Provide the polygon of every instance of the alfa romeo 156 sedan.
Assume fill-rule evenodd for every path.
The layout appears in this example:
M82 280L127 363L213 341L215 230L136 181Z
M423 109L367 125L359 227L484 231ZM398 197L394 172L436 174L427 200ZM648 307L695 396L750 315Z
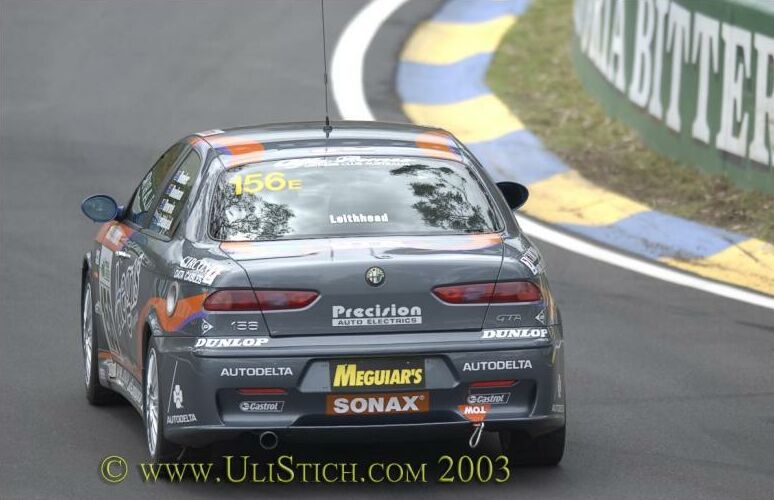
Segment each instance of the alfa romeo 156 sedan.
M527 188L514 182L495 182L459 140L442 130L392 124L341 122L328 129L321 123L297 123L201 132L174 143L148 171L125 206L106 195L89 196L81 205L86 216L102 224L82 264L82 347L86 398L99 406L121 394L143 415L150 457L156 461L179 456L180 451L243 435L271 449L282 439L379 439L469 436L474 447L483 431L496 431L513 464L555 465L562 459L565 436L563 337L560 315L548 285L541 253L521 231L513 212L527 200Z

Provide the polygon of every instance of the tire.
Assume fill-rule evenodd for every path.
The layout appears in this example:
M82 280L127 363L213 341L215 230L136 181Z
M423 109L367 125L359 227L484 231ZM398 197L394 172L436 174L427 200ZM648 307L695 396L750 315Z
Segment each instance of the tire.
M86 282L82 288L81 341L82 345L83 365L86 397L90 404L100 406L114 403L119 399L116 393L104 387L100 384L98 372L98 335L95 334L93 316L94 318L93 297L91 284Z
M500 438L503 451L512 465L531 466L557 466L564 455L566 427L562 426L561 428L539 436L532 438L522 433L510 431L500 431Z
M152 341L150 341L145 358L144 375L144 391L143 418L145 426L146 442L150 458L154 462L165 462L176 461L182 454L183 448L167 440L164 435L164 423L167 416L164 407L161 403L158 371L158 353Z

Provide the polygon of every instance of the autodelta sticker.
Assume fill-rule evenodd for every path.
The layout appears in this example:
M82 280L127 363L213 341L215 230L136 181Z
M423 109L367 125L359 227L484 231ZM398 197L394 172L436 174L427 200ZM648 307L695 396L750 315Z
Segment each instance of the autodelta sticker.
M393 303L389 305L375 305L366 307L348 308L341 305L336 305L332 306L332 326L337 327L374 326L403 325L417 325L422 323L422 309L418 306L399 306Z
M270 339L265 337L219 337L215 338L200 338L196 340L194 347L199 348L203 347L210 348L241 348L260 347L269 342Z
M289 367L225 367L221 370L220 377L267 377L292 376L294 371Z
M166 419L166 423L170 425L174 424L178 424L193 423L197 422L197 418L195 414L189 413L190 414L174 415L168 415Z
M462 371L506 371L528 369L532 368L531 360L527 359L514 359L512 360L482 361L470 362L465 362Z
M540 339L549 337L549 330L546 328L518 328L516 329L491 329L483 330L482 334L480 338L486 340L511 339Z
M172 377L171 386L173 387L171 397L168 403L167 409L166 424L171 425L193 423L197 422L197 418L194 413L176 414L171 414L177 410L185 410L185 400L183 390L180 384L176 384L177 362L176 360Z
M429 411L429 392L423 390L422 392L404 393L374 394L339 395L327 395L326 400L326 415L373 415L419 413L425 413Z

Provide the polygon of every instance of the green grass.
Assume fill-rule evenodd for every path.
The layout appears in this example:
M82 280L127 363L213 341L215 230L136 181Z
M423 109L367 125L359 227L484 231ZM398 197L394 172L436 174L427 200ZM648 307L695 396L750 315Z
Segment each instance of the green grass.
M774 197L737 188L725 176L709 176L647 148L633 130L607 116L602 109L584 90L574 71L570 57L572 34L572 0L536 0L506 36L496 55L488 75L488 83L496 94L512 108L528 129L540 137L546 146L590 181L638 201L658 210L774 242Z

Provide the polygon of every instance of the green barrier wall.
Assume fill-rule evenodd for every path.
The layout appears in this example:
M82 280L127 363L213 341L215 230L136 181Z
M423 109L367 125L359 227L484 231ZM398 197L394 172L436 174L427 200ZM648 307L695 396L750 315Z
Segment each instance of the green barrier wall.
M774 0L575 0L574 9L575 32L573 58L576 70L586 88L604 107L608 113L636 129L650 147L706 172L727 174L737 185L774 194L774 51Z

